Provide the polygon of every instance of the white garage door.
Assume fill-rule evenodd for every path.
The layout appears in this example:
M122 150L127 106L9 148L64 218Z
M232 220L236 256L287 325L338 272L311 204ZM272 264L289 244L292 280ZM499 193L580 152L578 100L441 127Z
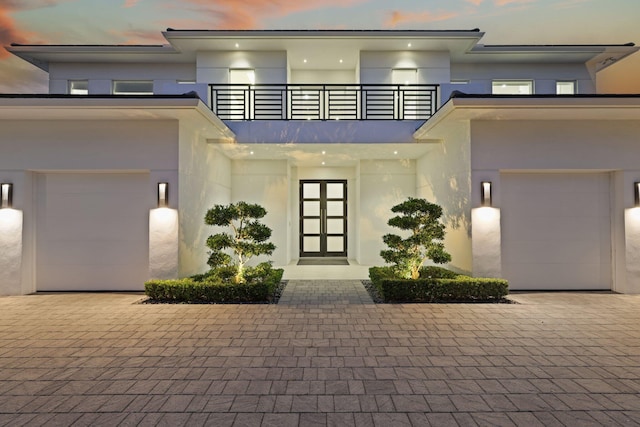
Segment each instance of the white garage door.
M149 175L142 173L52 173L38 175L37 186L36 269L36 287L38 291L60 291L143 290L143 285L148 276L148 224L150 200L148 183Z
M509 280L511 290L582 290L611 289L612 276L611 263L610 179L607 173L558 173L522 174L510 173L501 175L502 260L504 277Z

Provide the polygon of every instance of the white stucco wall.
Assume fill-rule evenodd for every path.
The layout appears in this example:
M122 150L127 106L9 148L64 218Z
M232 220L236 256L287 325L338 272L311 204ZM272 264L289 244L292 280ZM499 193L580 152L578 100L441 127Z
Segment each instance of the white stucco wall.
M576 81L578 93L583 94L590 94L595 93L595 84L585 64L536 64L486 63L452 63L451 68L451 80L468 81L472 89L467 93L480 93L491 94L492 80L534 80L534 93L539 94L556 94L556 81L560 80L567 81ZM465 86L461 84L459 90L465 92Z
M183 277L208 271L206 239L212 234L217 232L215 228L204 224L204 218L207 210L217 204L227 204L231 202L231 160L225 155L219 151L200 134L196 128L184 122L180 127L179 162L179 186L180 198L179 219L180 223L179 252L179 276Z
M149 194L155 195L157 183L161 180L171 182L177 189L177 122L169 120L164 121L126 120L83 120L80 127L76 120L14 120L1 122L0 149L4 154L0 157L0 182L14 182L14 208L22 213L22 255L19 286L13 275L14 282L9 293L23 294L35 291L33 266L34 266L36 232L35 227L35 188L32 178L36 172L76 171L127 172L132 171L149 173ZM173 196L172 203L177 203L177 190Z
M472 269L471 236L471 192L469 127L467 122L461 122L455 126L451 126L443 142L433 143L433 148L417 160L416 193L417 197L424 198L433 203L440 205L443 209L443 222L446 228L445 248L452 256L452 260L448 267L461 272L470 273Z
M61 94L68 93L68 80L89 80L89 94L110 94L112 90L112 80L129 80L154 81L154 93L166 93L161 91L162 87L168 83L174 84L178 81L196 81L196 68L194 63L173 64L161 63L54 63L49 64L49 76L50 94Z
M360 54L360 82L364 84L388 84L392 83L392 69L417 69L419 84L429 84L448 83L450 80L450 70L449 61L450 55L448 51L362 51Z
M610 193L613 279L613 290L626 293L640 293L640 271L636 268L639 257L640 237L633 193L633 182L640 181L640 169L636 163L640 155L640 123L626 120L604 121L568 121L550 120L546 121L472 121L471 126L471 146L472 188L479 190L480 182L492 176L494 187L494 207L501 208L500 191L500 171L519 172L610 172L612 177Z
M538 121L473 121L471 125L471 164L473 170L518 169L558 169L635 170L638 166L637 160L640 155L640 122L620 120L604 121L576 121L560 120Z
M272 236L270 241L277 247L272 256L263 256L252 259L253 264L269 260L273 261L275 265L281 266L288 264L288 246L291 229L291 222L288 199L290 182L289 165L286 160L233 160L231 167L231 198L232 202L244 201L248 203L257 203L266 209L267 215L262 219L263 223L272 229Z
M399 143L414 142L413 133L424 121L418 120L387 121L345 120L335 120L317 121L313 120L265 121L255 120L257 121L237 121L229 122L229 126L236 136L238 142L247 143L294 143L298 144L317 143L362 143L366 144L385 143Z
M398 230L387 225L387 221L394 215L390 209L395 205L406 200L409 196L416 197L416 160L362 160L360 164L359 193L360 197L359 216L359 256L358 263L365 265L383 265L384 261L379 254L381 250L387 248L382 241L382 236L389 233L398 233Z
M225 84L229 83L229 69L255 69L256 84L267 83L287 83L287 58L286 51L201 51L197 53L197 62L196 66L198 83L212 83Z
M308 70L292 69L290 72L289 83L308 84L346 84L344 83L354 84L358 82L358 77L356 74L356 70Z

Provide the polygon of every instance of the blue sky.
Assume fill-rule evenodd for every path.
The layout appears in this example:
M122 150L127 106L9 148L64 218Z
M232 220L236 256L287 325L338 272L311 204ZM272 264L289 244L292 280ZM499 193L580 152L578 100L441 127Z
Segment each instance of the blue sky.
M192 28L207 29L332 29L466 29L479 28L486 33L482 44L615 44L633 41L640 45L640 0L181 0L0 0L0 45L5 46L11 43L82 44L164 43L160 32L168 27L184 29ZM0 92L46 92L46 74L13 57L0 48Z

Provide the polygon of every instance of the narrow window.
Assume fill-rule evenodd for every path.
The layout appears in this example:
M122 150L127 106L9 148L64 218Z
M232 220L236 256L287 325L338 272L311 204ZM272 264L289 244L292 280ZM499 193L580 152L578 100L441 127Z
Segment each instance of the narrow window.
M556 94L561 95L572 95L576 94L576 82L574 81L557 81L556 84Z
M251 69L229 69L229 80L231 84L246 84L255 85L256 81L255 76L255 70Z
M153 95L153 81L114 81L113 86L113 93L116 95Z
M392 84L401 85L412 85L417 84L417 69L392 69Z
M86 80L71 80L73 81L69 81L69 94L74 95L88 95L88 81Z
M492 94L497 95L529 95L533 94L533 81L529 80L494 80L492 83Z

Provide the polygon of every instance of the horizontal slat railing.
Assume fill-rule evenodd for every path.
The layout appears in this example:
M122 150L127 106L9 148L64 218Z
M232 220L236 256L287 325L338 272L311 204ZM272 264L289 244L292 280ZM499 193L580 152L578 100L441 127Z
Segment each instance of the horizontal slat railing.
M335 84L327 85L305 84L258 84L254 85L234 84L217 85L213 83L210 87L211 95L211 109L223 120L418 120L430 118L437 110L439 85L413 85Z

